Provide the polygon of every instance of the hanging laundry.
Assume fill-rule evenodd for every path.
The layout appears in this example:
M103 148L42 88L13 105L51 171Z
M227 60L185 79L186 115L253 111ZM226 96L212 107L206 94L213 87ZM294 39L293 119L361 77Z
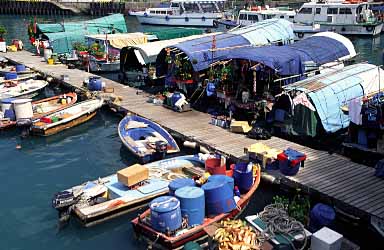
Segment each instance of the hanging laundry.
M356 98L349 101L348 106L349 117L351 121L352 122L357 125L361 125L362 123L362 117L361 113L362 105L361 98Z
M292 100L294 105L300 104L308 108L313 111L316 111L315 107L312 104L308 99L305 93L302 93L298 95Z

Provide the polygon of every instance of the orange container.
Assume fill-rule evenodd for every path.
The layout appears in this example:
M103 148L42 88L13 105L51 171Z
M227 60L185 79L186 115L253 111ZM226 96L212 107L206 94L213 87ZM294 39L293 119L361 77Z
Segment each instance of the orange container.
M214 158L210 158L205 161L205 170L211 174L212 175L226 175L226 167L225 163L221 165L221 159Z

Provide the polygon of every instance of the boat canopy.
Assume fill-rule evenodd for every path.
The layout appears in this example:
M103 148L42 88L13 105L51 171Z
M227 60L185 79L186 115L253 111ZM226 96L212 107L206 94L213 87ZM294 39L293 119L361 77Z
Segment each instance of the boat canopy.
M230 55L233 48L242 47L248 47L252 45L259 46L275 43L287 44L293 42L294 38L292 23L282 19L268 19L245 27L230 31L226 33L221 33L197 39L186 41L170 47L171 48L176 48L187 55L189 58L195 71L199 71L208 68L213 61L212 58L212 54L215 61L221 60L216 56L217 52L212 53L213 37L215 35L215 46L217 51L220 51L221 56ZM158 73L161 75L164 73L161 69ZM164 57L165 57L165 53L159 53ZM165 60L158 60L163 62Z
M45 34L46 33L54 33L61 32L76 31L81 30L85 33L93 34L102 33L106 31L110 34L113 28L117 33L126 33L127 31L126 23L124 17L124 15L120 14L114 14L107 16L103 17L86 21L74 22L61 23L47 24L37 24L38 32Z
M212 34L202 34L200 35L196 35L185 37L167 40L161 41L157 41L149 43L136 45L127 46L121 50L120 54L121 70L125 70L131 67L141 67L143 65L151 64L156 62L156 59L161 50L165 48L176 44L182 42L206 36L210 36Z
M341 107L348 104L350 100L372 94L380 90L380 86L384 86L384 71L376 65L360 63L344 67L343 69L331 70L325 73L317 75L284 87L285 91L303 91L312 103L315 109L324 130L329 133L333 133L343 128L348 128L350 121L350 117L342 112ZM302 118L306 116L299 114Z
M338 34L330 32L325 32L324 37L321 33L316 35L289 45L279 46L267 46L259 47L251 46L234 48L229 51L230 52L222 51L215 52L216 56L215 61L221 60L238 59L250 60L256 62L262 63L272 69L281 76L290 76L302 74L306 71L306 65L312 65L319 66L324 64L342 59L350 58L356 55L356 53L350 40ZM335 35L331 37L330 33Z
M86 35L85 38L89 45L96 41L102 41L104 44L106 40L108 40L108 44L114 48L118 49L122 49L123 47L136 45L143 44L147 43L147 35L143 33L139 32L135 32L133 33L128 33L108 34L107 36L104 34Z
M120 14L115 14L108 16L104 17L87 21L79 22L72 22L61 24L38 24L38 32L43 33L43 37L49 40L50 45L55 53L69 53L72 49L73 43L78 42L85 43L85 35L97 34L106 32L111 33L113 29L118 33L127 33L127 28L125 22L124 16Z

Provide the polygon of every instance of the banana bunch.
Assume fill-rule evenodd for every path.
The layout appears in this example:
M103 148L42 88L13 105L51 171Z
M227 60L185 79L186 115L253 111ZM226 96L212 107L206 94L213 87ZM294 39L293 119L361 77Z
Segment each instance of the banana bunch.
M260 239L261 235L255 232L241 220L222 220L221 223L221 227L216 230L214 235L214 239L219 243L219 250L248 250L252 249L259 250L261 245Z

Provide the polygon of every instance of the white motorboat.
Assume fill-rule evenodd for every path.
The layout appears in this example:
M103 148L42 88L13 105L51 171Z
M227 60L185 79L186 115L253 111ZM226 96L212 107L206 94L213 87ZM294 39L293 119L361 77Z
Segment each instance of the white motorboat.
M365 35L374 36L380 34L383 27L383 24L372 11L368 3L357 0L342 1L342 0L315 0L311 2L304 3L295 16L294 21L299 24L308 25L320 24L320 31L331 31L345 35ZM305 32L303 29L301 36L303 36Z
M209 1L193 0L172 0L169 7L161 8L149 8L144 11L130 12L129 14L137 17L138 21L142 24L177 26L189 26L212 27L217 27L218 23L215 21L224 17L224 4L226 0L213 0Z

